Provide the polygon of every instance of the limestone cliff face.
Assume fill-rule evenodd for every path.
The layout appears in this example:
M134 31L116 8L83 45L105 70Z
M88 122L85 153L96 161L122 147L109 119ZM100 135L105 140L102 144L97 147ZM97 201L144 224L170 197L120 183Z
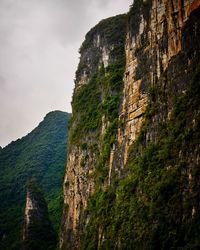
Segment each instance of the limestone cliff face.
M27 238L29 225L30 225L31 215L34 210L36 211L37 210L37 206L35 205L37 205L35 201L31 199L31 195L29 191L27 191L26 203L25 210L25 218L23 234L23 240L25 240Z
M82 45L79 51L81 55L80 60L76 74L75 89L77 89L84 84L87 84L92 76L102 67L106 68L114 62L119 59L119 53L124 51L119 51L122 43L124 42L125 20L120 22L121 16L119 16L115 18L109 18L100 22L100 23L88 32ZM121 34L117 33L121 27ZM122 15L124 20L125 16Z
M148 249L150 243L152 249L170 249L177 248L183 244L190 244L194 247L188 238L192 231L186 232L187 225L194 229L198 219L199 208L198 195L195 189L199 184L197 176L199 161L199 134L197 130L199 120L198 91L197 69L199 64L200 40L200 0L154 0L150 1L139 0L135 2L127 15L126 38L124 42L123 36L113 37L117 34L123 33L125 24L122 17L114 28L115 18L101 23L89 32L81 48L81 57L76 76L76 82L72 105L73 113L68 164L64 185L64 200L65 204L60 246L64 249L127 249ZM115 66L120 62L124 61L122 43L125 51L125 67ZM119 74L123 74L123 85L116 86L121 80ZM185 243L181 242L179 238L185 237ZM187 99L194 91L194 98ZM189 144L190 150L186 149L185 144Z
M80 49L80 61L76 75L75 86L72 104L73 113L70 130L70 144L69 155L67 165L67 170L64 181L64 216L61 235L60 245L65 249L78 249L80 246L80 238L89 217L87 212L88 202L95 189L96 173L96 167L99 163L101 157L102 141L107 129L113 121L109 115L103 111L103 106L110 102L119 102L120 95L119 94L122 88L123 67L124 63L124 49L125 31L126 27L125 22L125 15L120 15L102 21L87 34L85 40ZM115 69L116 80L118 81L118 85L110 87L111 73ZM114 103L113 109L107 112L115 112L118 117Z
M38 188L34 182L29 182L27 190L26 203L24 217L23 235L22 244L22 249L26 250L37 249L54 249L56 244L56 236L49 219L48 214L48 210L47 205L41 192Z
M172 61L180 52L184 53L185 48L190 46L189 41L190 40L184 41L183 35L185 25L193 11L199 7L200 1L187 0L183 1L179 0L171 1L136 1L129 14L129 22L125 48L126 52L126 66L124 78L124 94L122 106L120 113L120 119L124 125L124 127L118 129L118 141L121 153L120 166L123 167L126 163L128 155L128 150L130 146L136 139L141 127L144 118L144 114L148 101L149 90L156 85L158 86L161 84L160 88L163 88L162 84L164 85L163 74L168 72L169 66L173 63ZM197 29L195 35L194 42L198 40ZM180 86L177 90L181 93L184 89ZM117 161L119 160L119 152L116 153ZM185 64L192 64L188 57L188 62ZM170 80L176 76L169 75ZM177 67L177 70L184 70ZM199 48L195 48L194 52ZM148 138L146 139L150 140L153 138ZM168 74L175 74L171 72ZM170 112L170 106L168 112ZM153 136L152 134L148 136Z

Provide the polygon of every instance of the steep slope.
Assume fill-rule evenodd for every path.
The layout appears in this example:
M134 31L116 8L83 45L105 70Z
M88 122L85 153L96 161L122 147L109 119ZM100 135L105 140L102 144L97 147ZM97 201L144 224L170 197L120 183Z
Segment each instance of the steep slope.
M55 249L56 245L56 235L49 219L47 205L43 195L41 191L38 187L34 180L32 180L28 183L27 188L26 203L23 229L23 233L22 250L48 250Z
M90 63L99 62L98 52L91 61L86 48L81 47L81 57L78 72L73 100L73 117L70 132L70 147L68 161L68 168L65 176L64 189L64 200L65 204L61 242L61 248L67 249L199 249L200 245L199 237L200 229L199 217L200 213L199 199L200 195L199 168L200 137L199 130L200 109L199 105L200 95L200 4L200 0L160 1L156 0L148 1L139 0L134 3L127 16L127 27L125 49L126 65L124 69L124 82L119 89L113 91L107 100L104 96L104 82L110 89L115 88L115 84L122 81L122 70L116 80L114 71L109 71L110 67L109 61L102 67L92 67ZM88 40L87 34L85 43L89 48L98 47L100 39L95 33L98 25L92 31L92 39ZM112 50L112 45L106 49L102 49L101 60L108 58L102 51L107 51L107 56ZM123 61L123 49L118 55L119 60ZM112 100L117 95L121 96L116 103ZM109 30L111 22L104 21ZM73 135L76 131L80 132L77 138ZM117 38L112 34L113 40L117 43ZM120 30L126 30L121 28L117 32L119 39ZM126 24L120 19L121 26ZM80 66L85 65L80 72ZM85 113L82 113L82 106Z
M26 182L33 176L44 191L48 204L51 219L56 230L58 230L61 216L62 202L62 185L65 162L66 162L67 142L68 131L67 130L70 115L64 112L58 111L48 113L43 121L33 131L23 138L11 143L0 151L0 221L1 249L18 249L19 239L20 241L23 218L23 212L25 204L25 188Z
M123 75L125 63L124 43L125 41L125 15L120 15L102 21L89 32L80 50L81 57L76 76L75 89L72 102L73 115L70 128L71 132L69 142L70 146L69 150L68 167L67 173L64 182L65 207L64 212L64 218L62 228L61 245L70 249L74 249L79 246L82 231L85 223L89 219L86 210L89 198L94 191L97 178L101 184L106 177L107 171L105 165L108 159L110 146L113 142L117 127L118 121L118 108L122 94ZM104 171L104 177L100 174Z

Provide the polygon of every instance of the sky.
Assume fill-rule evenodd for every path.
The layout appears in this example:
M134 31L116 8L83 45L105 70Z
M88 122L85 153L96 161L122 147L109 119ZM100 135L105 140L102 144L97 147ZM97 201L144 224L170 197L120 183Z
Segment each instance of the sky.
M87 32L102 19L115 15L127 12L133 0L0 0L0 146L3 147L12 141L22 137L28 133L39 124L47 113L53 110L59 110L71 112L71 98L73 93L75 72L78 64L79 58L78 51L82 43Z

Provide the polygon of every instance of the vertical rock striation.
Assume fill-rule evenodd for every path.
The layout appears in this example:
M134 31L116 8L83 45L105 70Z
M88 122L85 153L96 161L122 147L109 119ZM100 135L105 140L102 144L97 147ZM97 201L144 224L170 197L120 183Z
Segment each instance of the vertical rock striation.
M48 210L46 202L41 192L33 181L28 183L27 190L26 203L24 220L23 235L22 249L26 250L37 249L54 249L56 244L56 237L50 221L48 215Z
M63 249L179 249L197 249L200 245L197 235L200 231L199 218L199 200L200 194L197 190L200 185L198 177L199 171L199 105L200 67L199 63L200 51L200 0L151 0L139 0L134 2L127 16L126 38L124 41L125 25L124 16L115 17L101 22L86 35L86 39L80 50L81 56L76 76L76 84L72 102L73 114L70 131L71 135L67 170L64 183L64 194L65 204L60 244ZM125 66L123 63L125 55Z
M60 244L63 249L78 249L80 246L80 239L89 218L87 209L89 199L94 192L97 179L98 172L97 168L101 169L99 162L106 162L101 152L109 149L103 149L105 136L111 126L116 126L116 119L118 119L118 108L122 90L122 81L124 69L124 60L125 22L125 15L120 15L102 21L88 33L80 49L80 62L76 73L75 88L72 103L73 113L70 130L70 142L69 155L67 165L67 170L64 181L64 216L61 235Z
M187 53L192 43L198 42L193 50L194 53L199 50L197 29L194 33L194 41L191 34L191 42L184 40L184 28L192 12L199 7L200 1L185 0L169 1L136 1L129 13L129 18L128 29L125 48L126 52L126 66L124 78L124 96L122 106L120 113L120 119L125 126L118 129L118 142L121 147L122 154L120 164L121 166L125 165L127 160L129 147L136 139L141 127L146 107L148 103L148 96L150 91L156 86L163 88L165 83L176 77L170 76L164 81L163 76L168 70L174 58L180 58L179 54ZM178 61L177 74L184 69L180 66L184 63ZM182 86L177 86L179 92L183 91ZM197 28L197 22L192 25ZM186 65L192 62L187 60ZM184 56L189 60L188 55Z

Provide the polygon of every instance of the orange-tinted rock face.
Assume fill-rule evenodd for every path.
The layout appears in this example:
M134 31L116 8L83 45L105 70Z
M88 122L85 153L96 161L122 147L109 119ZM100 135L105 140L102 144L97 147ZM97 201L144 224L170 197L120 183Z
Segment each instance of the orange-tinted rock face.
M78 248L80 238L77 236L75 237L76 232L79 230L80 224L80 218L83 212L87 207L88 201L91 194L93 192L94 186L93 170L92 167L95 163L96 156L86 150L82 151L80 147L75 147L71 149L67 164L68 167L67 170L64 181L64 202L65 206L64 211L65 215L62 227L66 229L61 236L61 240L60 244L63 245L67 240L70 245L70 241L73 242L74 249ZM89 153L91 155L85 160ZM84 160L84 168L82 163Z
M112 184L112 176L117 174L120 176L124 169L128 158L128 151L130 147L136 140L141 129L142 124L145 118L144 114L149 101L149 92L159 83L164 90L164 73L168 71L169 76L172 80L173 78L175 63L171 66L171 62L183 51L183 33L185 25L193 11L198 8L200 4L200 0L157 0L147 1L139 0L134 3L128 18L128 24L125 47L126 61L124 76L123 98L119 110L119 125L116 136L116 141L114 142L110 151L110 157L107 170L108 178L106 185ZM61 245L65 249L76 249L80 248L80 235L88 221L90 216L84 213L87 209L89 199L95 190L95 166L98 162L98 156L94 154L88 149L83 149L79 146L75 145L70 145L71 149L69 153L67 170L64 183L64 201L65 205L63 227L61 238ZM101 36L96 35L94 40L90 41L98 53L98 64L94 68L95 57L93 53L91 60L90 48L83 52L83 57L80 62L88 62L87 67L80 70L76 83L75 96L77 89L81 88L84 84L88 84L89 73L99 70L99 64L103 64L106 68L112 60L111 56L112 47L107 44L101 44ZM107 120L102 115L102 122L97 143L101 144L101 140L108 126ZM147 137L151 140L154 135L152 130ZM168 117L169 120L171 112L169 103ZM85 135L84 141L89 141L89 136ZM103 238L103 233L99 232L99 238ZM79 114L73 114L79 121ZM154 119L165 119L161 116ZM190 58L188 58L188 66L190 63ZM195 214L195 209L192 213Z
M144 118L143 116L148 102L148 95L149 89L153 87L159 79L161 75L167 68L171 59L181 51L182 33L184 24L188 19L193 10L199 7L200 1L198 0L169 0L158 1L160 0L154 0L144 4L140 1L133 6L133 12L136 7L138 12L130 17L125 49L126 51L126 68L124 78L124 94L122 106L120 114L120 118L126 126L118 129L118 143L123 149L122 157L123 159L120 163L122 168L126 164L128 151L129 147L136 139L139 132ZM144 16L147 11L148 16Z

